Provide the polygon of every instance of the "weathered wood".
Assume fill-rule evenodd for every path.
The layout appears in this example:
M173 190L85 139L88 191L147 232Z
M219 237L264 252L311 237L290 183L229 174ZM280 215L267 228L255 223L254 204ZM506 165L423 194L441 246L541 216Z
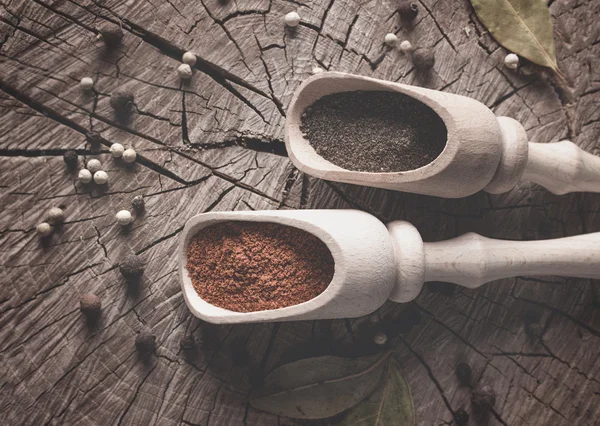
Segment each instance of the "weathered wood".
M291 208L361 208L386 221L401 219L414 223L426 241L438 241L472 231L488 237L519 240L563 237L600 230L599 194L554 195L532 183L523 183L504 195L478 193L466 199L450 200L320 181L296 171L282 153L284 113L292 94L314 65L471 96L500 114L523 122L531 141L543 142L569 139L591 154L599 155L600 29L595 22L600 6L596 0L551 2L560 67L574 87L570 98L529 64L517 73L501 67L505 53L483 29L467 0L419 2L420 12L413 26L402 23L393 12L393 1L313 0L232 1L2 0L0 11L0 177L2 216L0 223L0 308L1 410L4 424L111 424L284 425L307 424L258 412L246 404L252 378L282 362L299 346L325 336L340 346L359 337L362 324L396 313L405 321L394 344L414 397L418 424L451 424L452 413L463 407L470 411L469 389L458 382L453 369L461 361L472 365L476 382L492 386L499 397L487 424L528 425L593 425L600 416L598 280L524 277L499 281L473 291L430 283L415 302L402 306L388 302L375 316L362 319L216 327L202 324L187 312L176 276L176 242L186 219L201 211ZM99 158L108 170L110 182L106 190L83 188L65 168L61 156L65 149L76 149L83 158ZM409 57L383 47L383 36L391 31L419 46L433 47L437 63L428 79L414 71ZM115 267L120 258L133 249L148 262L140 290L127 288ZM134 91L137 112L128 124L116 120L108 103L109 94L121 85ZM33 229L51 206L66 206L67 223L42 246ZM147 210L127 234L114 224L114 214L138 194L146 196ZM101 323L89 329L78 310L79 295L96 291L104 305ZM110 54L96 38L95 27L107 21L124 23L123 46ZM158 354L145 363L136 356L134 335L145 324L157 334ZM185 50L192 50L200 56L192 82L181 86L175 71ZM130 168L112 160L107 149L113 141L137 148L140 160ZM194 359L185 360L178 341L192 331L205 343ZM249 367L234 366L231 347L244 342L250 355ZM295 32L283 29L282 16L297 9L303 21ZM76 85L84 75L96 79L94 95L84 95ZM99 131L104 141L99 154L85 139L89 130ZM541 337L531 337L532 324L540 324Z

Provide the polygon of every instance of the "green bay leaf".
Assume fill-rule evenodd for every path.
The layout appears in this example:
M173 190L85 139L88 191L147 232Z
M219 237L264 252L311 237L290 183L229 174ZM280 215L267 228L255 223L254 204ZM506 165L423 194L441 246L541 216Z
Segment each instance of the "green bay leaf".
M374 392L360 403L346 412L340 420L333 425L335 426L414 426L416 422L413 402L409 386L402 374L399 364L392 358L387 366L387 370L384 374L384 380Z
M386 369L390 352L373 356L357 358L347 358L328 356L309 358L282 365L268 375L263 386L250 394L250 404L255 408L275 414L294 418L315 419L333 416L355 405L372 393L381 380L382 374Z
M558 72L555 50L552 22L549 10L544 0L470 0L479 19L496 40L507 49L539 65L548 67Z

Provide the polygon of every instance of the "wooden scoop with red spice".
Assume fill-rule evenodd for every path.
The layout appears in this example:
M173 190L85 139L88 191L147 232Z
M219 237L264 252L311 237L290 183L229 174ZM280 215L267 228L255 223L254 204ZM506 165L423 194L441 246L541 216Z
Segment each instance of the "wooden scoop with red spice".
M180 279L186 303L195 316L212 323L238 323L358 317L375 311L388 299L400 303L407 302L417 297L425 281L451 282L469 288L475 288L489 281L521 275L560 275L587 278L600 278L600 233L540 241L506 241L489 239L473 233L442 242L424 243L417 229L406 221L394 221L386 226L371 214L355 210L277 210L269 211L216 212L200 214L188 220L180 238L178 250ZM267 232L259 246L264 249L270 238L279 242L289 240L289 246L273 256L259 257L252 265L240 261L235 268L231 256L246 257L250 254L238 244L248 236L257 234L243 229L246 223L278 224L280 228L296 228L281 234ZM197 235L231 222L239 222L236 232L243 234L232 239L204 238L202 244L212 244L209 249L221 253L218 257L207 251L204 256L193 256L193 266L188 257ZM332 277L325 287L307 288L308 281L320 283L329 274L328 255L314 240L319 239L329 252L333 261ZM297 268L306 259L298 258L296 263L289 263L293 256L307 256L309 263L320 262L315 274L302 274ZM226 285L236 303L229 304L222 299L224 291L210 282L211 277ZM198 292L193 280L199 270L207 287ZM244 293L245 285L266 286L269 291ZM274 275L268 269L271 264L280 274ZM277 303L288 296L293 303ZM251 309L244 309L245 296ZM204 258L206 265L198 265ZM295 286L301 289L294 294ZM311 238L300 236L307 233Z

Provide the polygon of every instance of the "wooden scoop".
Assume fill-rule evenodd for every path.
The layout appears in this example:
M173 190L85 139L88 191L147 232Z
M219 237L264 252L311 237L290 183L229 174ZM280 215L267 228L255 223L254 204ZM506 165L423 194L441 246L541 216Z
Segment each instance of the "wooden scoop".
M192 217L185 225L178 247L180 281L186 303L195 316L212 323L237 323L358 317L375 311L388 299L401 303L410 301L418 296L425 281L451 282L469 288L475 288L489 281L521 275L562 275L587 278L600 278L600 233L550 240L528 242L493 240L471 233L443 242L423 243L419 233L409 222L393 221L387 227L372 215L358 210L288 210L284 211L255 211L207 213ZM200 229L224 221L273 222L302 229L320 238L331 251L335 264L333 280L322 294L304 303L279 309L244 313L229 311L202 300L193 287L186 268L186 249L190 240Z
M509 191L522 179L533 181L556 194L583 191L600 192L600 158L580 149L570 141L543 144L528 142L525 130L516 120L506 117L497 117L485 105L471 98L453 94L338 72L325 72L313 76L305 81L296 92L288 109L285 127L286 146L290 159L303 172L328 180L451 198L465 197L481 190L496 194ZM300 130L301 116L306 108L320 98L329 94L358 90L366 91L371 90L399 92L411 97L429 106L443 121L447 130L447 143L442 153L430 163L420 168L411 171L377 173L352 171L339 167L318 155Z

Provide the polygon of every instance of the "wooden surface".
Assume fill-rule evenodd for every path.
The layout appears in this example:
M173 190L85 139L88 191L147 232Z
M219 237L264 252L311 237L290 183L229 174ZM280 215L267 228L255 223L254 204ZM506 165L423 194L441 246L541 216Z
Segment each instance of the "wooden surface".
M325 336L337 346L356 340L368 319L210 327L193 318L186 309L176 275L176 241L186 219L202 211L291 208L361 208L384 220L405 219L416 225L426 241L438 241L472 230L488 237L511 239L555 238L600 230L600 195L594 194L554 195L533 184L522 184L506 195L476 194L466 199L450 200L323 182L298 173L283 154L283 115L292 93L315 65L472 96L500 114L516 118L526 126L530 140L544 142L569 138L591 154L600 155L600 28L596 23L600 5L598 1L550 0L560 68L572 81L574 92L570 100L529 65L518 74L500 66L506 53L485 32L467 1L419 1L420 14L413 26L401 25L389 1L367 1L115 0L2 0L0 12L0 152L1 194L0 405L4 425L177 424L200 425L309 425L256 411L247 405L250 377L273 368L301 344ZM370 319L400 314L399 335L393 342L412 391L419 425L450 425L454 411L464 408L471 413L468 388L459 384L453 369L460 361L471 364L476 382L494 387L498 397L492 416L472 424L541 425L592 425L600 419L600 319L597 280L525 277L500 281L472 291L441 284L427 285L416 301L403 306L389 303ZM107 190L83 188L65 168L61 156L65 149L75 149L87 158L99 157L110 175ZM437 63L428 79L414 71L409 59L398 52L387 52L381 42L388 31L435 50ZM130 249L142 255L147 264L142 286L137 292L124 284L115 266ZM48 208L64 205L68 220L48 246L41 245L33 230ZM129 123L114 120L107 96L120 85L134 91L138 111ZM114 214L139 193L147 198L147 211L127 234L114 224ZM121 49L107 54L93 29L102 23L122 20L126 32ZM99 293L104 307L101 323L89 329L78 309L80 293ZM135 333L145 324L157 334L158 354L143 363L134 349ZM175 71L182 53L190 48L201 56L191 83L181 88ZM113 141L137 148L139 161L130 168L113 161L107 151ZM182 335L194 331L206 344L189 363L178 346ZM297 8L304 22L294 32L283 31L281 16ZM101 133L105 144L97 156L86 142L85 133L92 129ZM231 356L240 345L248 346L251 368L235 366ZM76 85L83 75L95 78L97 96L84 96Z

